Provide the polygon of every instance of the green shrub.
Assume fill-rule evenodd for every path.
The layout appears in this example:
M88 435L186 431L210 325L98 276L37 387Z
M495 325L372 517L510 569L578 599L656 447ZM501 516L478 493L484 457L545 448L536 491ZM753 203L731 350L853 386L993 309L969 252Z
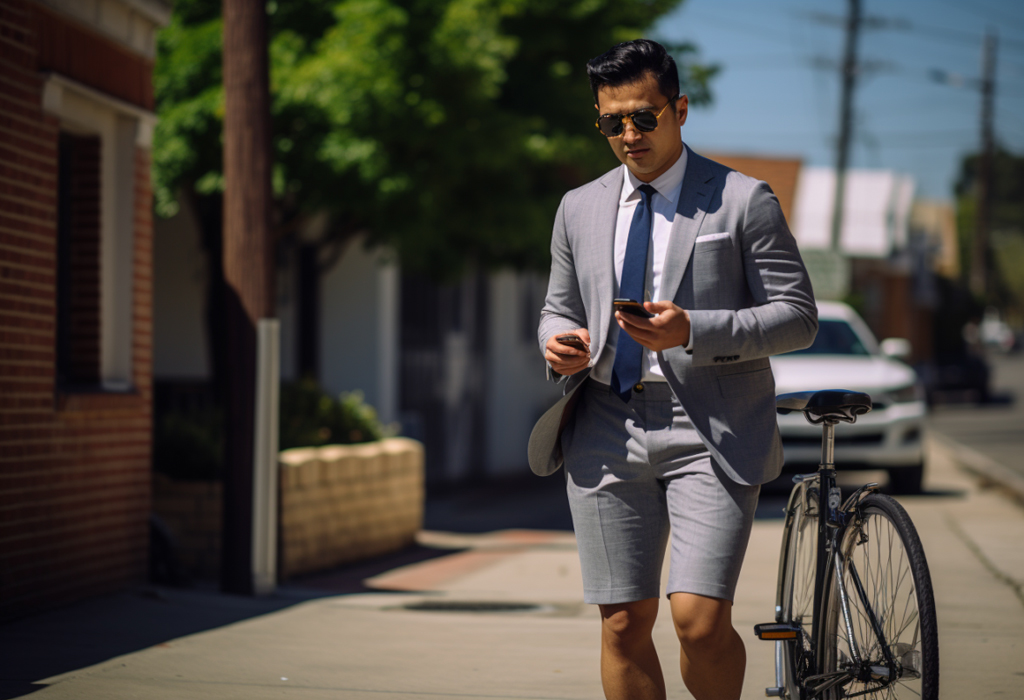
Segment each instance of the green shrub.
M317 446L328 444L347 444L368 442L381 439L386 433L377 416L375 409L364 402L362 392L343 393L337 400L325 393L313 380L303 380L298 382L283 384L281 388L279 448L283 450L294 447Z
M374 408L365 403L361 391L344 393L336 399L327 394L312 379L281 384L279 409L279 450L298 447L371 442L391 434L395 429L381 425ZM224 415L220 409L169 412L156 417L154 429L154 447L153 462L155 471L180 480L217 480L222 478L224 459Z

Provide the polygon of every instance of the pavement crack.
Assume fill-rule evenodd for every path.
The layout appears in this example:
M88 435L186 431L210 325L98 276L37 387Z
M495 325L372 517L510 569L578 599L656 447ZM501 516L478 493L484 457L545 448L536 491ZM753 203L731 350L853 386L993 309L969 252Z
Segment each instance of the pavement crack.
M985 554L978 545L964 530L951 514L947 513L945 517L946 524L950 529L964 544L977 559L993 576L997 580L1010 588L1024 607L1024 585L998 568Z

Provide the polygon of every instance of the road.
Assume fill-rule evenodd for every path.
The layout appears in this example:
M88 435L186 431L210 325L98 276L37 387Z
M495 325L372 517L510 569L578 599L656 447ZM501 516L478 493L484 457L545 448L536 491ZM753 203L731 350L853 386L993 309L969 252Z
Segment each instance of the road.
M1024 477L1024 352L1011 355L991 355L990 362L993 370L992 383L993 394L1017 399L984 405L968 404L953 404L937 406L930 416L929 423L932 430L956 441L1019 473Z

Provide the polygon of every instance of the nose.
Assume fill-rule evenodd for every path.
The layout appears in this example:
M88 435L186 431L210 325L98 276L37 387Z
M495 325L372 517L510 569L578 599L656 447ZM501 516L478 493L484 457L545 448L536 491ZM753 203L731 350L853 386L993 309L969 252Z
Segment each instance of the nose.
M634 143L642 137L642 133L637 129L635 127L631 119L626 118L624 126L624 129L622 137L624 142Z

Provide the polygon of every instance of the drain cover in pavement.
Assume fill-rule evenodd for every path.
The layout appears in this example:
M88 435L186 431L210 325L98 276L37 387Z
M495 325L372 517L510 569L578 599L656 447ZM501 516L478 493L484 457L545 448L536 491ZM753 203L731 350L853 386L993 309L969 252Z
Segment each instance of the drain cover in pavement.
M402 608L415 611L464 612L478 613L485 612L517 612L536 611L542 609L539 605L527 603L505 602L472 601L432 600L427 600L404 604Z

